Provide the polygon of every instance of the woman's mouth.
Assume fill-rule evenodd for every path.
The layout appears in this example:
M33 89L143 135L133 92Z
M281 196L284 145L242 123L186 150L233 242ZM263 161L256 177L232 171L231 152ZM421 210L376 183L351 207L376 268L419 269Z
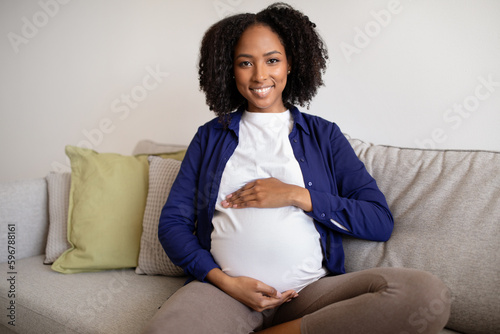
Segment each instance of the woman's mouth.
M267 86L269 87L255 88L250 88L251 91L256 95L261 98L267 96L268 94L274 86Z

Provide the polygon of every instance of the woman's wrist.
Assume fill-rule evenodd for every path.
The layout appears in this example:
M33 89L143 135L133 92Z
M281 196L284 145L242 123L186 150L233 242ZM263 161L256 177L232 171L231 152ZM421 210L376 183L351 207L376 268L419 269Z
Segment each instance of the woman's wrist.
M210 270L206 277L207 281L216 286L222 290L225 291L229 283L229 281L231 277L224 273L221 269L217 268L213 268L215 269Z
M305 188L303 188L298 186L295 189L295 191L291 192L292 196L291 200L293 205L301 209L306 212L308 212L312 211L312 204L311 197L309 192L310 191Z

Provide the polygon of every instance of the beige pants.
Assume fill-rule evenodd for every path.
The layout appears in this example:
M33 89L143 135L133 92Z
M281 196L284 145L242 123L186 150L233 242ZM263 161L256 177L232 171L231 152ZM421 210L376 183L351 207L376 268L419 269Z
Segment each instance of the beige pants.
M301 332L306 334L335 333L381 333L385 334L438 333L445 325L449 317L451 297L448 288L436 277L426 272L411 269L395 268L376 268L337 276L325 277L309 285L299 293L299 297L273 310L257 312L242 304L209 283L192 282L180 289L167 300L149 323L144 333L192 334L233 334L248 333L302 317Z

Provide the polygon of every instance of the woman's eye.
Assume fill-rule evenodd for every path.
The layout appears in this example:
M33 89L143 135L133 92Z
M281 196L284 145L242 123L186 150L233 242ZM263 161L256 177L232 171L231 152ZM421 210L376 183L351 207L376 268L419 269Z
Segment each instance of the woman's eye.
M251 66L251 63L248 61L244 61L240 63L240 66L243 67L247 67Z
M273 64L279 62L279 60L274 58L269 60L268 59L268 63Z

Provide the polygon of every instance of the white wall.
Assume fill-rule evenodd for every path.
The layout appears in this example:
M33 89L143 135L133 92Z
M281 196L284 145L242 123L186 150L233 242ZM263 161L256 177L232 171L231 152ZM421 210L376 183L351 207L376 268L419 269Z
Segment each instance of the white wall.
M67 164L63 149L67 144L89 146L100 152L130 154L137 140L148 139L163 142L187 144L199 125L212 118L198 89L197 64L199 43L204 32L210 25L230 12L256 12L272 2L264 0L147 0L39 0L0 0L0 157L0 181L40 177ZM338 123L343 131L352 136L376 143L410 147L500 150L500 0L349 0L292 0L291 4L306 13L316 23L329 49L331 61L325 78L326 86L321 89L308 111Z

